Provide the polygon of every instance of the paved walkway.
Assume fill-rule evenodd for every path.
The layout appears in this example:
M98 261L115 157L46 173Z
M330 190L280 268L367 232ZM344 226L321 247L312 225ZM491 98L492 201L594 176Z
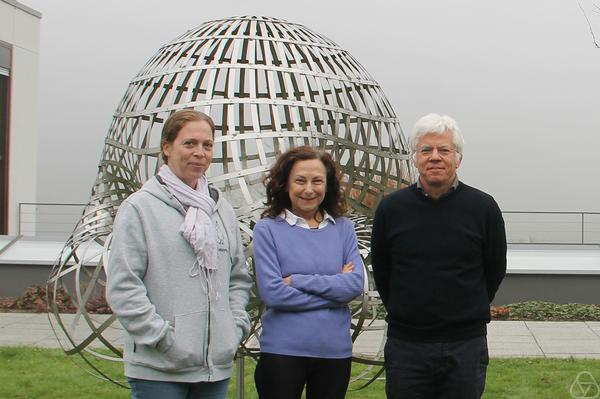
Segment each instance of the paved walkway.
M567 357L600 359L600 322L552 322L522 321L493 321L488 327L488 338L490 357L538 357L561 358ZM21 345L54 348L61 347L52 329L47 315L26 313L0 313L0 346L14 346ZM367 331L360 335L355 345L355 352L370 354L377 353L381 345L383 330ZM121 330L117 327L110 327L103 335L118 345L121 341ZM81 322L74 334L79 337L86 337L89 332ZM74 315L62 315L63 323L70 323L73 319ZM108 317L95 315L94 318L100 322ZM103 345L95 340L94 345Z

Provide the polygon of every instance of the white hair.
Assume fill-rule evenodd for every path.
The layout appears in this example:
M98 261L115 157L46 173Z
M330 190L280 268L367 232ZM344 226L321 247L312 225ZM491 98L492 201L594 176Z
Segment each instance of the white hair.
M427 134L436 134L440 135L448 132L452 133L453 139L453 144L455 145L457 155L461 157L463 152L464 140L456 121L449 116L430 113L419 119L415 124L411 138L409 143L411 151L414 155L416 152L416 147L421 137Z

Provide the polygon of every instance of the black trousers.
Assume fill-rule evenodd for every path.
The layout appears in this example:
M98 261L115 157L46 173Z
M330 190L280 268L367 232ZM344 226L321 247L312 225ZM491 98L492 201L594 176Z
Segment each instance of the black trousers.
M337 359L302 357L265 353L261 354L255 370L255 382L259 399L299 399L306 384L306 399L344 399L349 381L351 369L351 358Z
M481 336L460 341L437 343L414 342L388 337L384 350L386 378L386 394L388 399L478 399L482 396L485 385L487 366L489 362L486 336Z

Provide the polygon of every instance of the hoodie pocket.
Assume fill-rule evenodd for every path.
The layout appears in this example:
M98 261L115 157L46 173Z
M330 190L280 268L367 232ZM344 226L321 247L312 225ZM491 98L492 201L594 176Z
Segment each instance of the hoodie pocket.
M169 371L173 371L202 366L206 365L206 343L208 324L207 311L201 311L182 315L175 316L173 336L173 343L169 349L164 352L161 352L155 348L144 345L137 345L135 351L132 355L132 363L138 364L160 370Z
M211 341L211 359L213 364L218 365L226 365L232 362L239 345L238 328L235 323L230 309L218 310L214 312L214 318L212 322L211 328L213 332L212 337L214 337Z

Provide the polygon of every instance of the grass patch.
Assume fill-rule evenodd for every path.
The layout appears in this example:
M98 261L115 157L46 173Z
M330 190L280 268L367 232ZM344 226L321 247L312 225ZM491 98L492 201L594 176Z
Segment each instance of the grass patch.
M600 382L600 360L562 359L492 359L488 372L488 378L484 398L567 398L571 398L570 389L578 374L585 371L591 373L597 382ZM593 397L595 392L589 391L590 396L585 396L581 393L578 397Z
M112 384L101 381L74 364L75 358L68 357L59 349L50 349L14 347L0 347L0 382L0 398L21 399L67 399L74 398L117 399L130 397L129 391ZM121 364L110 364L117 372L123 368Z
M108 382L101 381L75 365L72 358L66 356L61 350L18 347L0 347L0 382L0 398L21 399L68 399L83 398L106 399L130 398L130 391ZM492 359L488 371L485 399L503 398L526 398L531 399L570 398L569 390L578 373L585 371L590 372L600 383L600 360L550 359ZM383 381L376 381L366 389L348 392L346 397L350 399L385 398ZM245 370L245 397L249 399L257 399L253 379L254 363L247 359ZM108 365L116 375L120 375L122 364L117 363ZM235 398L235 377L231 380L229 398ZM353 372L357 374L362 366L355 364ZM108 367L104 361L103 368Z

